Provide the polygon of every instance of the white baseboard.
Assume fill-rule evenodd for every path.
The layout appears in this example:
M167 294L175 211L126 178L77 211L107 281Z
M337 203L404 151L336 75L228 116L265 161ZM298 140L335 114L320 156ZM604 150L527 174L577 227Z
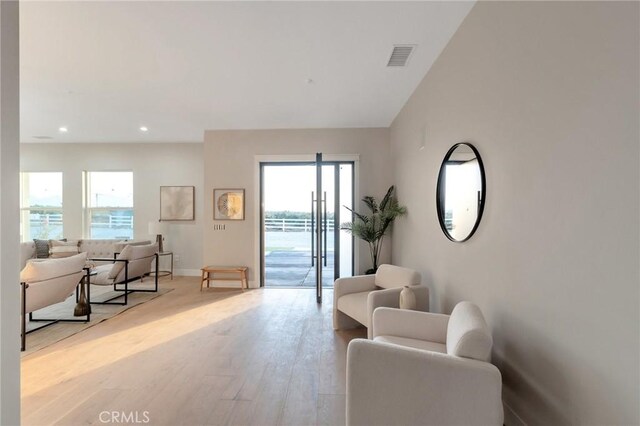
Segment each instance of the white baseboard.
M504 425L509 426L528 426L507 403L503 399L504 415Z

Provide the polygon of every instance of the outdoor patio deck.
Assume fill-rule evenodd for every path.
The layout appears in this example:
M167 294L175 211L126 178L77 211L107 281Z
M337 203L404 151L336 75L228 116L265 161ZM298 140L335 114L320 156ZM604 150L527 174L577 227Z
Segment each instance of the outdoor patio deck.
M315 266L311 265L311 251L270 251L265 257L265 283L267 286L306 287L315 287ZM329 256L326 267L323 267L323 287L333 287L334 275L333 269L334 265L333 258L333 252L328 252Z
M266 235L265 245L266 249L265 262L265 286L302 287L315 287L315 268L311 262L311 232L292 232L268 231ZM334 274L334 255L333 236L327 235L327 266L323 267L323 287L333 288Z

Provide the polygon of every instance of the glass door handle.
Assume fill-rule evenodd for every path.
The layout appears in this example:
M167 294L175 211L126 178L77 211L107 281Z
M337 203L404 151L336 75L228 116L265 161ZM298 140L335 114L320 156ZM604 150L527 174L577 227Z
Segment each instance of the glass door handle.
M317 225L322 226L323 232L323 242L316 241L315 230L315 210L316 212L315 203L316 203L315 192L311 191L311 212L312 216L311 221L311 266L315 266L315 261L317 256L315 253L316 244L322 244L323 249L321 257L318 261L323 263L326 268L327 264L327 229L328 223L327 214L326 191L324 193L324 198L320 201L323 205L322 223Z
M323 253L324 265L326 268L327 264L327 223L327 199L326 190L324 193L323 201L322 199L323 205Z
M321 222L322 220L322 202L321 198L322 194L322 168L323 162L321 153L316 153L316 159L315 163L316 169L316 180L315 184L316 200L316 208L315 212L316 218L316 248L315 246L316 256L315 272L316 278L316 300L318 304L322 303L322 287L323 281L322 254L322 234L323 230Z
M316 234L315 227L315 205L314 207L315 200L314 193L312 190L311 195L311 266L315 266L315 232Z

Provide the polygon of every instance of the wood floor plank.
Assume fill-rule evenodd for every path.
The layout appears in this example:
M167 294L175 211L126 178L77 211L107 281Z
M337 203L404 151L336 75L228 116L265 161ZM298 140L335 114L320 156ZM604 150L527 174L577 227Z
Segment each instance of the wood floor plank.
M104 401L112 399L118 395L119 391L111 389L101 389L82 402L66 415L55 422L56 425L61 426L70 426L95 423L96 413L104 413ZM103 415L103 419L108 418ZM100 419L100 415L98 415L98 420Z
M283 413L290 381L293 370L292 364L274 362L267 366L256 396L254 399L253 414L250 424L254 425L265 426L276 425L280 423Z
M314 291L307 289L209 290L199 292L198 277L177 277L173 281L161 279L161 287L175 289L170 292L27 356L22 359L22 416L24 425L47 425L102 424L99 417L102 411L141 416L146 412L152 425L285 425L344 424L344 401L347 345L351 339L367 335L364 329L335 332L331 327L331 293L327 290L323 305L316 304Z
M320 394L318 397L318 413L317 424L325 426L344 425L346 420L345 395L337 395L333 394L329 395L325 394Z

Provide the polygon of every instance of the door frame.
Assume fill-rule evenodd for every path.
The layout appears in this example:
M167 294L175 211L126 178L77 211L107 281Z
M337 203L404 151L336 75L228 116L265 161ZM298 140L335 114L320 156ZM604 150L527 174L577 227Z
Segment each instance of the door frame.
M293 163L315 165L316 153L311 154L289 155L254 155L254 186L257 190L254 193L254 203L256 214L254 220L254 271L258 271L257 275L259 287L264 287L264 277L265 279L263 252L264 254L263 227L262 219L264 212L262 178L262 163L268 163L275 165L285 165ZM353 180L353 203L355 209L357 200L361 199L359 184L360 158L359 154L323 154L323 162L328 163L333 163L344 162L353 164L352 178ZM357 275L359 271L359 245L354 241L352 248L353 269L353 274Z

